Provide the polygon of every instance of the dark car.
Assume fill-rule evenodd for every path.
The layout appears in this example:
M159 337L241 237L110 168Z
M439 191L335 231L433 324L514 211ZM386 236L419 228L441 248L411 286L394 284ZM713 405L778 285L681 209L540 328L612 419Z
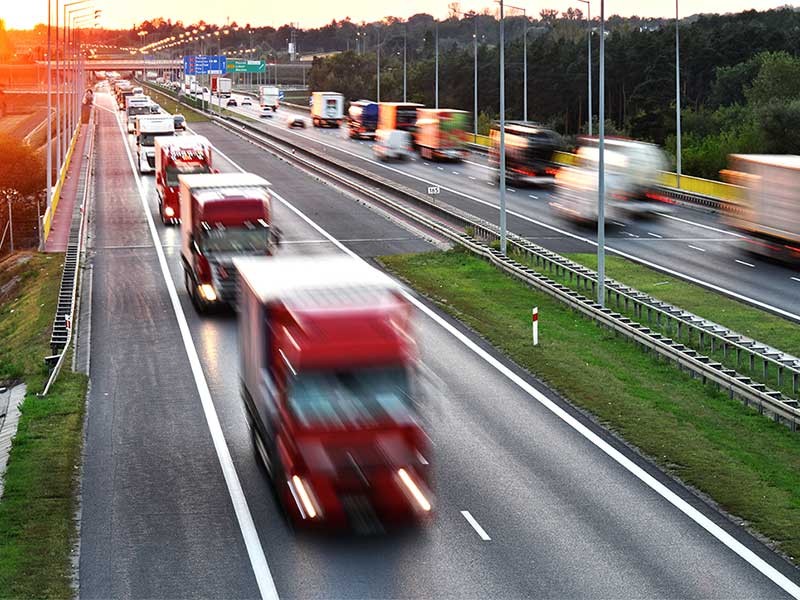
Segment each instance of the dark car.
M289 119L288 124L290 128L306 128L306 122L304 118L297 116L299 117L293 117Z
M181 130L186 131L186 124L185 117L180 114L174 114L174 126L175 130Z
M226 106L231 107L233 106L234 107L238 106L238 104L235 98L229 98L226 103Z

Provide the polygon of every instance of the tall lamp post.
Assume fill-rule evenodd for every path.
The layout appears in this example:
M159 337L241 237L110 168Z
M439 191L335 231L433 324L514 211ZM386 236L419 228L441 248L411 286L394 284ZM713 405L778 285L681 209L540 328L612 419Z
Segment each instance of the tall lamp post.
M439 24L438 20L435 20L435 108L438 109L439 107Z
M528 112L527 108L528 104L527 81L527 43L528 21L526 9L517 6L507 5L507 8L511 8L517 10L522 11L525 23L524 27L523 44L523 120L527 122L528 118Z
M404 27L403 59L403 101L407 103L407 23Z
M507 239L506 224L506 167L505 144L505 62L504 49L505 43L504 20L504 4L503 0L499 0L500 10L500 63L499 84L500 88L499 92L500 100L500 144L499 153L500 157L499 172L500 212L500 250L502 254L506 254Z
M380 39L380 29L378 26L376 29L377 33L376 56L376 88L377 102L380 102L380 48L381 44Z
M587 68L588 84L588 132L589 136L592 136L593 125L592 114L592 107L593 103L592 98L592 53L591 36L592 32L591 11L591 4L590 0L577 0L587 5L588 38L588 64Z
M597 248L598 278L597 301L601 306L605 306L605 166L605 100L604 96L605 92L605 55L604 40L605 36L604 5L604 0L600 0L601 10L600 20L599 67L599 125L598 196L598 244Z
M73 21L80 18L81 13L93 9L88 6L80 6L92 0L77 0L62 5L64 29L63 42L64 72L69 74L70 85L67 87L65 76L64 95L65 99L64 106L64 116L66 120L66 126L63 131L62 147L64 160L68 151L70 136L76 124L75 111L75 102L77 94L77 72L75 63L77 56L74 46L74 28ZM67 65L67 56L71 60Z
M675 21L676 64L676 173L677 177L676 182L678 188L680 188L681 170L681 157L682 153L681 148L681 105L680 82L680 58L679 25L679 0L675 0L675 7L676 14Z

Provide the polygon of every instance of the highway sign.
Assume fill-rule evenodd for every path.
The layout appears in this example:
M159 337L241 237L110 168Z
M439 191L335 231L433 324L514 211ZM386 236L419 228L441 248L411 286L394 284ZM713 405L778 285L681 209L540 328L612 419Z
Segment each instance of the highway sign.
M235 59L227 58L227 73L264 73L266 70L266 65L265 61Z
M227 58L224 56L208 55L199 55L195 56L187 56L183 57L184 67L184 74L189 75L216 74L224 74L227 69Z

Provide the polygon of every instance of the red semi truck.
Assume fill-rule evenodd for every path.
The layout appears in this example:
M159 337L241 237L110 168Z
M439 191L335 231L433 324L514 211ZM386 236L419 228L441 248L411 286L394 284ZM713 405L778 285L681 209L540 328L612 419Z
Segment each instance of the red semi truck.
M390 524L427 522L432 516L430 441L421 424L416 376L417 351L411 325L412 309L399 283L359 259L344 256L244 258L234 260L241 286L239 328L242 396L257 451L270 474L279 502L291 523L308 527L376 531Z
M197 311L203 313L216 306L224 305L235 306L237 299L237 282L233 259L241 255L259 256L270 255L279 241L277 233L271 225L269 183L258 175L247 173L180 175L181 252L186 289Z
M190 136L179 136L159 137L155 138L155 156L156 184L159 201L159 212L163 224L180 222L179 175L207 173L212 172L212 158L211 145L205 137L192 135Z

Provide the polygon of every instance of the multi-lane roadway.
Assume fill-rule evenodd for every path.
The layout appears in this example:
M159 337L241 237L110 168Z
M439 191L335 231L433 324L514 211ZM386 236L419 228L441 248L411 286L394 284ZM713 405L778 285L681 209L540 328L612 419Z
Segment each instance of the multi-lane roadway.
M743 252L742 235L719 221L716 215L700 209L665 205L662 216L648 220L635 220L625 223L614 221L608 222L607 249L615 254L627 257L767 309L800 322L800 273L795 269L766 261ZM416 158L409 162L385 164L374 158L370 142L347 139L346 129L320 129L308 127L304 129L289 129L287 119L308 114L283 105L273 119L260 119L256 126L311 149L328 153L424 193L432 184L440 187L442 200L487 220L497 223L499 202L494 170L487 163L486 157L475 154L463 163L437 163ZM550 207L555 195L547 188L509 186L506 194L509 229L557 252L596 251L596 228L578 225L560 218ZM238 106L227 109L247 117L258 118L259 110L256 100L250 107L240 105L245 96L234 93Z
M752 537L657 470L455 322L419 299L415 319L424 367L425 416L435 447L437 519L429 527L373 537L328 537L291 531L277 509L265 472L256 459L239 396L236 315L197 316L183 288L177 228L160 225L152 176L137 176L131 158L133 148L109 95L97 95L96 196L91 215L91 381L83 473L79 575L80 595L85 598L164 597L406 597L658 597L779 598L797 590L798 572ZM280 254L346 252L368 259L377 255L428 250L433 247L410 230L211 123L193 127L213 142L221 171L244 170L264 175L278 195L272 211L285 236Z

